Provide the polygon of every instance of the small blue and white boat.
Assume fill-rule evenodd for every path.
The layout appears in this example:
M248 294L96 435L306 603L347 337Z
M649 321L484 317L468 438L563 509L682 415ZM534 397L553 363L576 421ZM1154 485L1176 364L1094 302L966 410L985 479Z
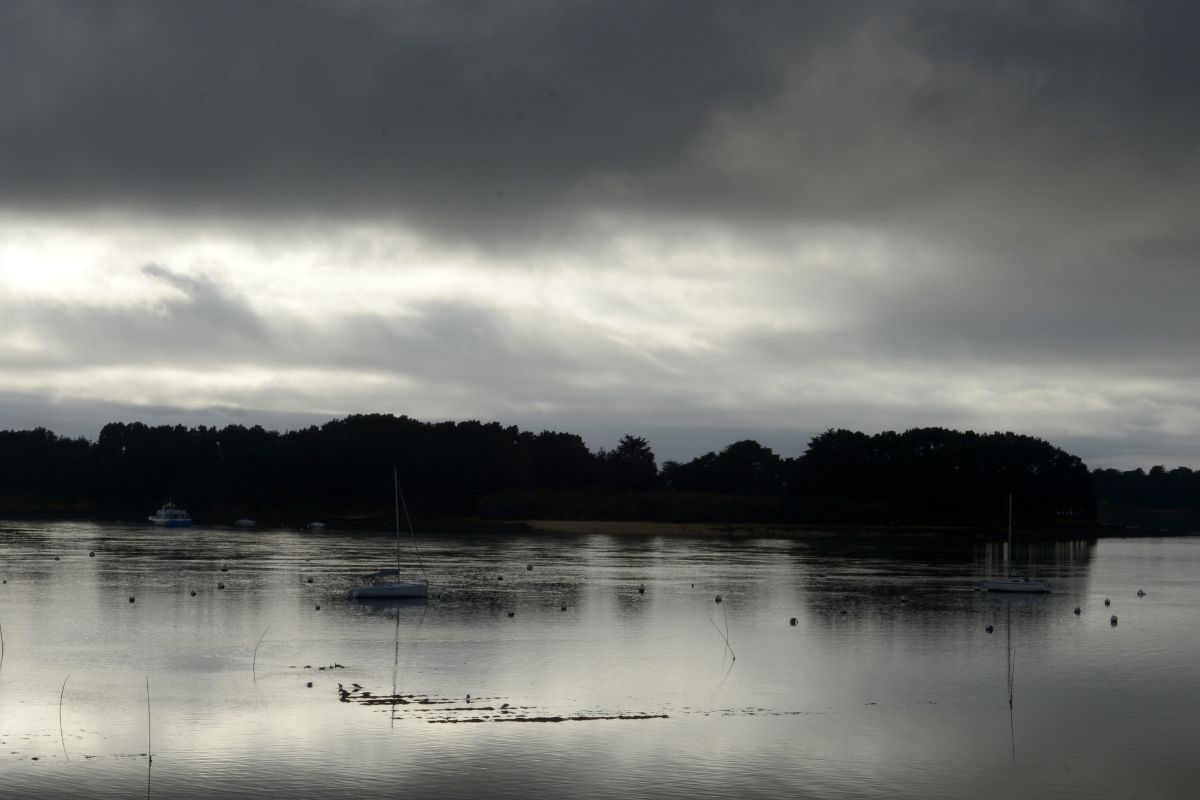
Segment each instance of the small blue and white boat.
M166 527L184 527L192 525L192 519L186 510L179 508L172 503L168 502L154 514L147 518L153 524Z

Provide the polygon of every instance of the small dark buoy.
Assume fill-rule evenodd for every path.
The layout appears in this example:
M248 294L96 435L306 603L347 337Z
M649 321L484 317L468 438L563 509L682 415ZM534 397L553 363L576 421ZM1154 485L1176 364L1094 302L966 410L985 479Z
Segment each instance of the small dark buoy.
M515 616L515 612L510 611L506 614L509 618L513 618Z
M1079 607L1075 607L1073 613L1077 616L1081 615L1081 610Z
M311 682L307 682L306 685L308 688L312 688L313 687L313 683Z
M532 564L528 564L527 567L527 571L531 571L533 570L533 566Z
M1110 618L1110 623L1114 626L1118 624L1118 619L1117 615L1112 615Z
M797 618L793 617L794 618L790 618L789 624L792 626L796 626L797 624Z
M471 701L471 695L468 693L465 698L465 702L470 703Z
M198 594L194 590L190 592L190 594L193 598L194 597Z
M135 597L134 596L130 596L129 598L129 602L132 603L136 602L135 601Z
M55 556L54 559L55 561L59 561L60 559L60 557L59 556Z
M219 582L217 586L218 590L222 590L226 587L225 586L224 584Z
M567 609L567 607L565 606L561 606L560 609L561 612L565 612Z
M1146 593L1141 589L1137 590L1137 595L1140 599L1140 597L1144 597Z
M640 594L644 594L645 593L645 589L644 585L640 585L638 589L638 593Z
M1104 604L1106 607L1110 605L1110 599L1106 598L1104 601Z
M228 571L228 567L222 566L219 571L226 572Z
M694 583L691 583L691 588L694 588Z
M89 553L89 557L95 557L95 555L94 551L90 551Z
M307 577L307 583L309 583L309 584L313 583L313 578L309 577L308 579Z
M316 606L315 604L315 610L319 611L320 609L321 611L321 607L318 603Z
M497 577L498 582L499 581L503 581L504 577L501 575Z
M716 595L715 598L715 603L720 603L722 602L722 598L720 595Z
M985 631L990 634L992 633L994 629L992 625L991 626L990 624L985 627Z

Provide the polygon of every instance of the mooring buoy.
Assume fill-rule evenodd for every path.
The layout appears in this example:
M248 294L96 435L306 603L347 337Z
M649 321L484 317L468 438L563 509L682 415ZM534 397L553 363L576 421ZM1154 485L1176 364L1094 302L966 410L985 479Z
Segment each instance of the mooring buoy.
M720 595L716 595L715 598L715 603L720 603L722 602L722 598Z
M1118 619L1117 615L1112 615L1110 618L1110 623L1114 626L1118 624Z
M991 626L990 624L985 627L985 631L990 634L992 633L994 629L992 625Z
M133 603L135 602L135 598L134 596L130 596L128 599L129 603Z
M1073 613L1077 616L1081 615L1081 610L1079 607L1075 607Z
M1104 604L1106 607L1110 605L1110 599L1106 598L1104 601Z
M793 617L794 618L790 618L789 624L792 626L796 626L797 624L797 618Z

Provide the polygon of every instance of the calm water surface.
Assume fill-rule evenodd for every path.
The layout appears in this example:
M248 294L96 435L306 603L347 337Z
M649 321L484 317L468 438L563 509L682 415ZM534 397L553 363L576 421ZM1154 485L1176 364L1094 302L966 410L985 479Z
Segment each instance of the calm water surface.
M390 540L365 534L209 529L167 531L138 526L0 521L0 619L5 644L0 673L0 793L7 797L365 797L418 796L946 798L1190 797L1200 778L1194 751L1200 732L1200 539L1172 538L1066 543L1017 549L1022 571L1050 580L1056 591L1048 597L1007 598L972 591L974 580L1003 571L1003 546L975 540L816 538L799 541L589 537L421 537L426 570L441 599L395 607L356 604L345 599L354 575L388 565Z

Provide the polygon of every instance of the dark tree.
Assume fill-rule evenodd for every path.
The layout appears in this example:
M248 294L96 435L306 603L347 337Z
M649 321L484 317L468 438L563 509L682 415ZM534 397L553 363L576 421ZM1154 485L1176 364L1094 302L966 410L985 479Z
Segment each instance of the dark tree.
M626 435L620 441L616 450L602 453L607 487L616 489L631 490L648 490L656 488L658 473L655 457L647 441L643 438Z

